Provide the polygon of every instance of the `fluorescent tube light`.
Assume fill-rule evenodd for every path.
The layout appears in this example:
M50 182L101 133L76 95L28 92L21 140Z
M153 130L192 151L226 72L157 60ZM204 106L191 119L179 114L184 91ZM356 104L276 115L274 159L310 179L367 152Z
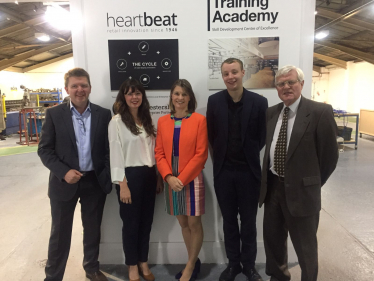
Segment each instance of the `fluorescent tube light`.
M325 30L318 32L315 36L316 39L322 39L328 36L329 34L329 30Z
M44 33L35 33L35 36L38 40L43 41L45 42L50 41L50 36Z

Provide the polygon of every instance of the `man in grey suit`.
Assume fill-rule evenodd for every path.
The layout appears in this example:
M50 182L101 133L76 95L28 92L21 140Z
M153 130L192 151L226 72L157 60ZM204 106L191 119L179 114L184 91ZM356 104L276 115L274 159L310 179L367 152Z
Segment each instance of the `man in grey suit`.
M84 253L83 266L86 272L86 277L95 281L108 281L102 272L100 272L98 259L100 239L100 229L106 194L110 193L112 187L110 178L109 159L108 127L111 117L111 111L89 102L89 96L91 92L91 85L89 75L84 69L75 68L65 73L65 90L69 94L71 101L67 103L48 109L42 129L41 137L38 149L38 153L44 165L50 170L48 194L50 198L52 224L48 252L48 259L45 270L46 276L45 281L62 281L70 248L74 212L78 199L81 205L81 214L84 231L83 237Z
M267 134L260 195L260 205L265 204L264 221L264 240L266 256L266 273L271 276L271 281L283 281L291 279L287 264L287 237L289 233L297 255L302 272L302 281L317 281L318 267L317 232L319 221L319 214L321 207L321 188L335 169L338 159L338 148L336 139L337 129L331 106L304 98L301 94L304 83L304 75L301 69L291 66L286 66L278 70L275 78L275 82L279 97L283 102L267 109Z

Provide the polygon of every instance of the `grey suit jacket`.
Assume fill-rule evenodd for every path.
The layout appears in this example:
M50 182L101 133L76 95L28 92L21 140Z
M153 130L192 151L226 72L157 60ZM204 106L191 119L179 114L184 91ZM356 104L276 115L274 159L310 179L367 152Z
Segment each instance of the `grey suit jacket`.
M75 169L79 171L79 163L78 152L70 108L70 103L67 104L62 104L47 110L46 113L45 121L42 127L41 136L38 149L38 154L42 162L50 171L48 195L52 200L68 201L73 197L77 190L78 184L68 184L63 178L70 169ZM112 186L110 178L109 150L108 131L108 125L111 118L111 111L91 103L91 134L90 138L91 144L91 155L95 173L103 192L110 193Z
M285 176L284 180L286 200L288 208L291 214L296 217L309 216L315 214L321 210L321 188L335 169L338 159L338 147L336 139L337 133L337 128L331 105L320 103L307 99L302 96L297 113L289 144L285 166ZM263 164L261 189L259 203L261 207L265 200L268 187L267 180L269 171L270 155L270 148L279 115L283 107L283 102L267 109L267 129L266 146Z

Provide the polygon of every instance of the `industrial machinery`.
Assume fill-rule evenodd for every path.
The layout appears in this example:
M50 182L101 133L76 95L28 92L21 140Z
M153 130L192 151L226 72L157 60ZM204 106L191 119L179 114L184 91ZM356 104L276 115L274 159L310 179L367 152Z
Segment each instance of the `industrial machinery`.
M5 99L5 95L2 95L0 90L0 99L1 103L0 112L0 134L5 128L6 130L6 124L5 120L6 116Z

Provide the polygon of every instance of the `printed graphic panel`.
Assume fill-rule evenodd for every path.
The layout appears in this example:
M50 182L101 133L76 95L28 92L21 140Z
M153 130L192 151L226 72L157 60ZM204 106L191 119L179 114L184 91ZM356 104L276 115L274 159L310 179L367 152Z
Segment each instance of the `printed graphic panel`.
M222 78L221 69L222 62L229 58L239 58L243 63L243 69L245 70L245 74L243 78L243 87L249 89L274 88L274 78L278 69L279 53L279 37L255 37L251 38L230 38L208 39L208 72L209 76L208 81L208 85L209 89L214 90L222 89L226 88Z
M139 80L145 88L154 90L161 89L170 89L174 81L179 78L178 39L169 39L147 40L143 39L141 40L108 40L110 69L111 91L118 90L123 82L129 78L134 78Z

